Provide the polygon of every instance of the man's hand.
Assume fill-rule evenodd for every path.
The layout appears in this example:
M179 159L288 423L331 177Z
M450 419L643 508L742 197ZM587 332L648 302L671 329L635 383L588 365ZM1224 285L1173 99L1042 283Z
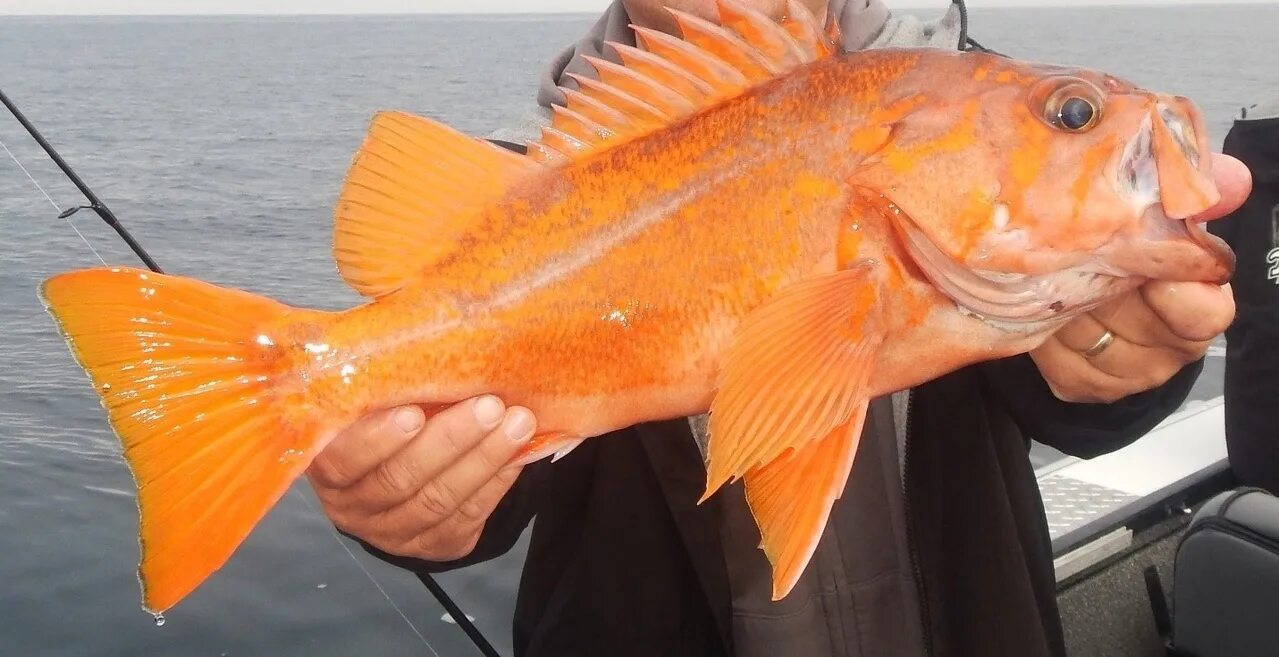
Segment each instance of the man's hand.
M463 557L473 551L487 519L517 477L522 468L508 463L534 432L534 418L529 410L516 407L508 409L496 397L484 396L453 405L427 420L421 408L409 406L373 413L350 426L315 459L307 474L327 514L337 527L388 553L436 561L448 561Z
M1188 364L1202 357L1213 339L1222 333L1234 319L1235 307L1230 287L1192 282L1153 281L1124 296L1068 323L1030 354L1055 395L1064 401L1109 403L1162 385ZM1203 221L1219 218L1240 207L1251 190L1251 178L1247 168L1234 158L1214 153L1213 170L1221 201L1196 219ZM1108 329L1114 337L1107 347L1102 340Z

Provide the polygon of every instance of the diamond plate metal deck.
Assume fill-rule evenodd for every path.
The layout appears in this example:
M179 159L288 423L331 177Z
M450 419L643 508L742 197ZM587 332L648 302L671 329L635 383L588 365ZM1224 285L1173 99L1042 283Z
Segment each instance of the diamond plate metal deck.
M1079 527L1131 501L1138 499L1136 495L1056 474L1051 474L1038 480L1048 521L1050 536L1054 539L1071 530Z

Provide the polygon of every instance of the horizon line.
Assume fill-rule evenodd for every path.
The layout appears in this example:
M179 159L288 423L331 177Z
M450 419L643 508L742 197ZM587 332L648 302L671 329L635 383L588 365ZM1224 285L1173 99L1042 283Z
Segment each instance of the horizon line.
M84 12L46 13L0 10L0 17L53 18L83 18L238 17L380 17L425 16L480 17L509 16L598 16L599 11L568 10L528 11L453 11L449 10L435 11L425 9L421 10L391 11L291 11L260 13L251 11L191 12L178 11L141 13L119 12L95 13ZM1279 4L1279 0L1230 0L1225 2L1209 0L1104 0L1100 2L1080 2L1076 0L1025 0L1025 4L1003 4L995 6L969 6L970 11L1014 9L1024 10L1069 8L1076 9L1098 9L1122 7L1214 7L1249 6ZM936 1L917 0L894 3L894 9L936 9Z

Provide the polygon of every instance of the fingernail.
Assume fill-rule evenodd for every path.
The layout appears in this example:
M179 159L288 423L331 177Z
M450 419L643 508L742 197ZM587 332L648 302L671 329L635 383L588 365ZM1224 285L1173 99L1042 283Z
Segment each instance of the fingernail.
M416 431L422 426L422 415L411 408L400 408L395 413L393 419L395 423L400 429L406 433L411 433Z
M510 439L516 441L521 441L528 437L533 428L533 423L531 414L522 409L514 409L507 416L502 429L506 436Z
M491 426L497 423L501 418L504 410L501 402L493 396L485 396L480 398L474 403L473 410L474 416L479 423L484 426Z

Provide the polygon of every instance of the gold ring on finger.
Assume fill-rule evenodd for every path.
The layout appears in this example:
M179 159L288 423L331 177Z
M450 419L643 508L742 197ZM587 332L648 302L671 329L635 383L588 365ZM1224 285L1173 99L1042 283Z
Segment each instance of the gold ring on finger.
M1091 347L1083 352L1083 355L1088 358L1092 358L1099 355L1113 343L1114 339L1114 335L1110 330L1106 330Z

